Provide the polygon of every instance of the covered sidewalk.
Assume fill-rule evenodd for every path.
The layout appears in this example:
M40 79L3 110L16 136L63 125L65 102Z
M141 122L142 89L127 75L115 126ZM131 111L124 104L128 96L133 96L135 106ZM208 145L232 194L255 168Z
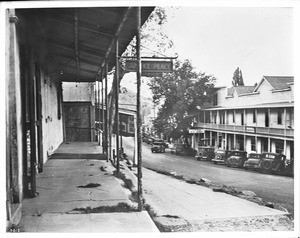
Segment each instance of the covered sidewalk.
M37 175L37 196L33 198L23 200L22 218L18 226L22 231L29 232L159 232L146 211L138 212L136 204L130 201L122 184L114 175L114 168L111 163L102 160L88 159L62 159L49 159L44 168L44 172Z
M75 215L65 213L77 208L100 206L99 201L118 202L127 199L112 174L107 174L98 168L109 166L107 160L112 158L111 138L114 125L120 125L118 101L119 84L124 74L120 66L120 58L134 38L140 39L140 29L153 11L154 7L107 6L97 3L93 6L83 7L81 3L73 4L68 7L50 7L41 3L38 8L29 6L25 7L6 2L2 12L5 18L5 60L7 68L5 72L6 113L6 230L19 224L21 213L25 216L21 222L26 225L34 224L34 231L45 231L42 225L45 217L60 215ZM78 111L73 111L70 126L80 130L87 129L91 138L77 141L95 141L96 135L99 143L77 144L64 142L71 140L67 138L66 123L67 118L64 104L62 83L78 83L89 83L95 86L95 101L89 101L88 107ZM69 231L76 231L77 226L75 220L72 228L66 225L56 227L58 232L63 228ZM102 191L97 188L80 188L87 183L97 183L101 184ZM140 41L138 40L135 58L140 62ZM113 74L112 82L108 81L108 74ZM106 114L99 112L105 106L107 110ZM115 152L119 158L119 143ZM109 93L108 83L113 83ZM120 230L131 226L119 226ZM119 159L117 159L117 168L119 169ZM68 217L65 221L72 222ZM98 109L93 112L92 107ZM140 215L135 215L138 220ZM53 221L60 220L56 217ZM92 219L88 215L90 223ZM116 133L118 138L119 129ZM92 161L93 165L87 164Z
M51 156L51 159L88 159L101 160L105 160L107 159L107 155L103 153L103 150L101 145L100 147L98 142L63 142L54 152Z

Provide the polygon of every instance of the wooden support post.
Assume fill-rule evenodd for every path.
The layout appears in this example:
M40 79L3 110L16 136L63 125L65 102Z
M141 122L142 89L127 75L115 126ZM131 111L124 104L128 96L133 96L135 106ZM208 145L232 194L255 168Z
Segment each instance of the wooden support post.
M97 113L98 115L98 134L97 132L98 136L98 144L100 147L101 143L101 136L100 129L101 131L100 122L101 121L100 118L101 120L100 113L100 79L98 79L97 84L98 94L97 92L98 97L98 101L97 105L98 109Z
M109 151L109 147L108 132L108 87L107 89L108 81L108 65L106 61L105 66L105 106L106 110L105 119L105 152L106 150L107 161L109 160L108 151Z
M104 91L103 82L104 84L103 80L104 74L103 72L101 75L102 76L101 79L102 80L101 83L101 102L102 106L101 108L102 124L102 145L101 143L102 148L102 152L103 154L105 153L104 146L105 148L104 143L105 137L104 130L105 132L104 122L105 118L104 120Z
M116 135L116 154L117 158L116 173L118 178L119 176L119 40L117 36L116 37L115 41L116 55L116 77L116 86L115 90L116 94L115 93L116 98L115 103L115 117Z
M143 205L142 184L142 155L141 140L142 142L141 133L141 101L140 103L141 97L141 70L142 72L141 65L141 58L140 51L141 37L140 33L141 23L141 7L137 7L137 28L136 45L137 59L138 63L137 72L137 141L138 163L138 169L137 173L138 181L138 210L141 211L143 210Z

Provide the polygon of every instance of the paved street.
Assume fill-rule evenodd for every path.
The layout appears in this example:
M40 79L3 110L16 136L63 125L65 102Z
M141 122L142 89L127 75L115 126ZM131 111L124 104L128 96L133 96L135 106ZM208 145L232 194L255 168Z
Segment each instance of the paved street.
M171 154L169 150L166 150L166 153L151 153L151 146L143 143L142 152L143 166L147 168L162 170L170 172L175 172L179 175L183 175L188 178L193 179L207 178L215 184L233 186L241 190L251 190L264 200L280 204L287 209L290 213L294 214L294 179L290 177L264 174L254 171L247 171L237 168L231 168L221 165L216 165L210 162L204 161L197 161L195 158L187 156L178 156ZM125 151L129 156L133 156L133 138L123 138L123 146Z

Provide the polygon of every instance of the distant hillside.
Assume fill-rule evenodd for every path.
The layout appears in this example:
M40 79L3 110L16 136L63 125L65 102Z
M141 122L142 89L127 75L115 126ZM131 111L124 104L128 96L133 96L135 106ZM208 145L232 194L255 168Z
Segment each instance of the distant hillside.
M119 107L129 109L136 110L136 93L130 90L125 87L121 87L120 89L119 98ZM153 103L152 102L152 98L148 97L143 97L142 95L141 100L141 110L142 118L150 114Z

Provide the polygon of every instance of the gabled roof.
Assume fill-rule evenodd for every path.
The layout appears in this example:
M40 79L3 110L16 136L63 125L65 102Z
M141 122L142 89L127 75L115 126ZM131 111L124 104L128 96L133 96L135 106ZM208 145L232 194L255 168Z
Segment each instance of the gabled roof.
M258 89L261 85L264 80L266 80L270 85L273 89L274 90L282 90L290 88L290 86L289 84L294 82L294 77L292 76L263 76L262 80L261 81L257 86L254 91L257 91Z
M227 96L230 97L228 96L233 96L234 90L234 88L232 87L230 88L228 88L227 91Z
M239 87L235 87L235 89L238 95L250 93L252 93L255 88L255 86L237 86Z
M238 95L246 94L248 93L252 93L255 88L255 86L236 86L238 87L234 87L228 88L227 93L227 97L233 96L234 90L236 91Z

